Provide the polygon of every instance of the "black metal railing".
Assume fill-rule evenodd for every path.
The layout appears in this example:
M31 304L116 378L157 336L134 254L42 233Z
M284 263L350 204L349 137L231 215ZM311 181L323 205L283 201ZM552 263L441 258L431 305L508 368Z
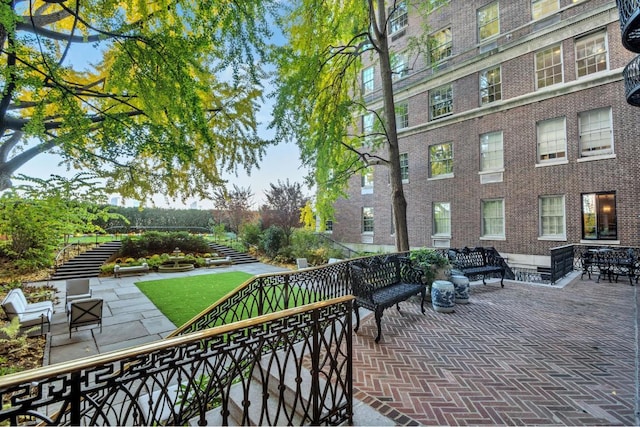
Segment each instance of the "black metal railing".
M623 75L625 86L625 96L628 103L635 106L640 106L640 55L626 65L623 71Z
M28 371L0 378L0 395L3 405L0 411L0 422L16 425L31 425L41 423L55 425L179 425L193 424L226 425L233 422L242 425L310 425L352 423L352 359L351 328L352 296L288 310L238 323L171 338L130 349Z
M616 0L619 13L622 38L622 42L625 48L633 52L640 53L640 0Z
M550 279L550 283L553 284L558 280L565 276L574 270L574 245L566 245L559 247L553 248L550 250L551 254Z

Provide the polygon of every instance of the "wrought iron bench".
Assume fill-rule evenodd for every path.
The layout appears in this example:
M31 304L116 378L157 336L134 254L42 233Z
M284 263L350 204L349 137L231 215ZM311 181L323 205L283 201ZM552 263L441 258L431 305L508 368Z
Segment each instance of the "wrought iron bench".
M506 271L504 258L500 257L495 249L482 247L470 248L465 248L459 249L450 249L448 253L449 259L453 269L457 270L470 279L478 277L482 277L483 284L486 284L485 277L499 273L501 276L501 287L505 287L503 282Z
M379 342L381 335L381 318L385 309L395 305L399 312L399 303L415 295L421 294L421 309L423 314L425 313L424 304L426 293L426 286L422 281L423 274L421 270L412 266L409 260L395 256L389 256L383 259L373 258L369 261L356 261L350 265L350 277L352 292L355 297L354 304L354 310L356 317L356 325L353 332L358 331L360 321L359 308L363 307L374 312L377 328L377 335L375 342Z

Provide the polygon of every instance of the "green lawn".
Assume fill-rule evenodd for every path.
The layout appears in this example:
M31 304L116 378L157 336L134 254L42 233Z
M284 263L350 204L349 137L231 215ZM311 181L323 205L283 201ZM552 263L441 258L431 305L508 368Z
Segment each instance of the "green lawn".
M139 282L135 284L176 327L180 327L209 306L252 277L253 275L242 272L221 273Z

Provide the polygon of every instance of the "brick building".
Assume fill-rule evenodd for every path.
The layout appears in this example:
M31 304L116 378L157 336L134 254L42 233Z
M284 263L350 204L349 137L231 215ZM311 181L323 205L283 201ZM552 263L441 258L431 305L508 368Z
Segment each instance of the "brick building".
M428 15L429 44L422 54L407 54L407 43L423 26L410 0L393 14L389 28L393 51L394 87L411 247L492 246L509 258L509 263L522 266L548 265L549 248L575 243L640 246L640 143L640 110L626 103L622 70L635 55L622 47L618 12L615 1L593 0L429 0L439 5ZM347 197L337 201L332 229L333 239L360 250L392 250L395 244L388 172L384 166L373 166L368 174L352 177ZM374 110L382 106L378 68L373 61L362 72L362 87L368 107ZM374 118L368 115L361 117L362 133L374 127Z

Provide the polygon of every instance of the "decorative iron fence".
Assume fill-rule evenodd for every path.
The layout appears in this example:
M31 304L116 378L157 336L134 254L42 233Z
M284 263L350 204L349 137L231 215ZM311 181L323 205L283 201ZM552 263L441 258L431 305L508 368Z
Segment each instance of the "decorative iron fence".
M565 276L574 270L574 245L566 245L561 247L553 248L550 250L551 254L551 260L550 281L553 285L556 281Z
M41 423L56 425L179 425L192 424L229 425L231 417L241 425L308 425L352 423L352 359L351 328L352 297L344 297L204 331L167 339L139 347L7 376L0 378L0 394L3 404L0 414L0 422L21 425ZM303 366L314 367L307 371Z
M622 37L622 42L625 48L633 52L640 53L640 0L616 0L619 14Z

